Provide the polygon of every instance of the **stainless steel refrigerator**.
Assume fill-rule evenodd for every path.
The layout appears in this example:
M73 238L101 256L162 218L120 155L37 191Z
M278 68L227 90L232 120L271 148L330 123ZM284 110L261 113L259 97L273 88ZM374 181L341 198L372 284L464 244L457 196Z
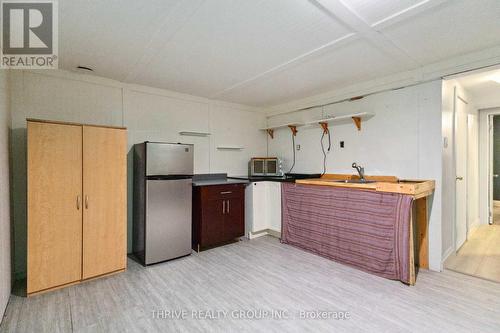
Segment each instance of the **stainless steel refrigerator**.
M187 144L177 144L154 142L146 142L134 145L134 186L133 209L134 213L133 226L133 252L143 265L148 265L188 255L191 253L192 207L192 178L194 166L193 159L193 145Z

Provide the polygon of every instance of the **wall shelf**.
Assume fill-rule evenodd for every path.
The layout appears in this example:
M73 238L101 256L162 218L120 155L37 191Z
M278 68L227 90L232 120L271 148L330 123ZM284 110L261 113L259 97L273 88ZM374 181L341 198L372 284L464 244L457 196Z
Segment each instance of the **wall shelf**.
M241 146L225 145L221 145L216 147L218 148L216 149L221 150L233 150L237 151L242 150L245 148Z
M211 135L211 133L205 132L187 131L183 131L179 132L180 135L185 136L203 137L206 137Z
M328 130L328 124L340 124L352 122L354 123L358 130L361 130L361 122L371 118L376 115L374 113L366 112L360 112L362 113L357 113L330 117L322 119L311 121L304 123L304 126L319 125L323 128L324 132Z
M293 135L295 136L298 131L297 128L304 125L304 123L299 123L295 122L293 123L288 123L279 125L271 126L264 128L259 129L265 131L266 131L273 140L274 136L274 130L277 129L289 127L292 132Z
M261 128L260 130L266 131L273 140L274 136L274 130L289 127L295 137L297 130L298 127L311 126L317 125L321 126L324 132L328 132L328 126L331 124L342 124L352 122L360 132L362 122L372 118L376 114L368 112L359 112L361 113L356 113L337 116L333 116L303 123L295 122Z

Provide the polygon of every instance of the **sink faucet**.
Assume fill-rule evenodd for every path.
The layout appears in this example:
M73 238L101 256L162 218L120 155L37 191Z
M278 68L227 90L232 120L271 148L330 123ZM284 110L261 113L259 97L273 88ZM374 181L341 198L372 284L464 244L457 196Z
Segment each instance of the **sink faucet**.
M360 179L360 181L364 182L366 180L364 174L364 168L360 166L359 167L355 161L353 164L352 162L352 168L355 168L357 171L359 175Z

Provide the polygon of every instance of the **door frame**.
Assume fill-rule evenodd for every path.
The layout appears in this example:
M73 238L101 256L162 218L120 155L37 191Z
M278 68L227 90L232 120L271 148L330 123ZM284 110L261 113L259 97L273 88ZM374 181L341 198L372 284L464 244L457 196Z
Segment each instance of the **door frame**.
M488 216L487 223L492 225L493 221L493 207L494 203L493 196L493 191L494 183L493 185L494 153L494 126L493 122L495 114L488 114L488 121L487 125L488 131L488 156L487 160L488 176Z
M493 121L495 116L500 116L500 111L497 113L489 113L487 118L488 122L488 157L487 161L488 173L488 215L487 224L493 224L494 194L493 196L494 188L493 178L494 172L494 126Z
M457 88L455 85L454 89L453 110L453 171L455 180L454 185L454 189L453 222L453 246L455 253L459 251L460 248L457 247L458 222L457 209L457 203L458 199L457 190L457 162L457 134L458 122L457 103L459 100L467 105L469 104L465 99L458 94ZM465 183L465 198L466 208L465 212L466 230L466 236L464 244L468 239L469 232L468 209L468 188L467 184L468 174L468 158L466 158L465 172L463 176ZM466 149L465 147L467 153L469 144L468 131L467 129L465 139ZM468 129L469 124L469 120L466 113L466 128Z
M479 109L479 180L480 184L479 191L479 203L480 225L488 225L493 217L493 137L492 124L493 116L500 115L500 108Z

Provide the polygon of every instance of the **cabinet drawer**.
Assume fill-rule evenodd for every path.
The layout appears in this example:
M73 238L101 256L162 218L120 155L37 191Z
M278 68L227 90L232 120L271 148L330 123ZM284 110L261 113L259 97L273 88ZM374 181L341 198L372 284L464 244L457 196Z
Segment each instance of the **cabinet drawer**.
M206 186L202 187L201 191L203 196L210 200L225 199L239 197L244 197L244 184L231 184L229 185L220 185Z

